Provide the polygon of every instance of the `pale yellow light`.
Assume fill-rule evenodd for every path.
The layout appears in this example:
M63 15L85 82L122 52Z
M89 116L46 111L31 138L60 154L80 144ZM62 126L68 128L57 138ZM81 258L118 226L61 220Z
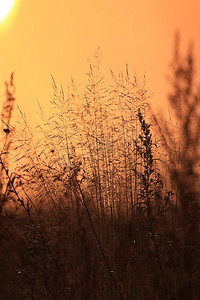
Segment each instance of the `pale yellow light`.
M0 0L0 23L8 16L14 5L15 1L16 0Z

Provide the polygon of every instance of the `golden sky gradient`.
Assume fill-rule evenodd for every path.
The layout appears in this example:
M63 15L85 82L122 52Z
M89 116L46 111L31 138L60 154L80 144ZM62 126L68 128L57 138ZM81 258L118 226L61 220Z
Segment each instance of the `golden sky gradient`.
M169 64L172 57L175 31L180 30L182 50L186 48L189 42L194 41L194 52L196 60L196 70L200 62L200 0L194 0L111 0L31 0L17 0L18 4L14 12L5 23L0 24L0 95L2 100L4 92L4 81L9 78L11 72L15 71L15 81L17 88L17 103L30 119L34 117L38 100L46 110L49 106L49 102L53 96L50 74L54 76L57 83L63 85L66 89L72 75L77 83L85 84L88 67L88 59L93 56L99 46L101 50L102 72L108 78L111 67L116 73L124 69L127 62L131 73L135 72L140 76L146 75L148 91L155 93L150 101L161 104L166 100L167 84L166 77L169 72Z

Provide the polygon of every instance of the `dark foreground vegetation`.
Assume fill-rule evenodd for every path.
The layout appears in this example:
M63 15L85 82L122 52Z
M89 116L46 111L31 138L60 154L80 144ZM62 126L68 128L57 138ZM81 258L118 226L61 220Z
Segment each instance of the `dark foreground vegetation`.
M199 251L200 234L199 219L199 156L200 122L199 107L200 94L193 84L193 58L190 51L186 58L180 58L177 39L175 55L172 66L172 91L169 98L174 114L171 122L166 122L151 113L147 99L147 93L134 76L130 76L127 68L125 75L113 75L113 87L106 88L99 71L99 64L91 65L88 75L88 84L84 93L80 93L72 81L66 97L53 80L54 98L52 102L54 109L51 118L46 119L41 109L42 125L38 127L40 138L36 141L22 113L22 124L15 129L10 123L14 101L13 75L10 82L6 84L6 98L2 112L2 145L0 157L1 170L0 205L0 299L110 299L145 299L200 299L199 288L200 284ZM15 171L8 170L11 163L15 165Z

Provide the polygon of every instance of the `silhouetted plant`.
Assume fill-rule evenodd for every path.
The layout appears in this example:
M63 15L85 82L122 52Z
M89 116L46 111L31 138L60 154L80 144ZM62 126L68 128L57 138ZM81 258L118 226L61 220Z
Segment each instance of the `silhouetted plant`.
M147 237L150 242L150 248L152 252L152 258L158 265L158 273L155 264L154 275L157 279L158 284L159 296L163 295L168 296L166 291L167 287L166 276L164 266L164 262L162 261L163 249L163 238L164 232L160 231L159 226L160 219L168 212L173 199L173 191L167 191L162 181L159 168L155 166L160 162L160 169L163 163L154 157L156 149L161 145L154 143L153 140L151 130L151 125L146 122L140 108L137 115L140 123L141 129L137 140L135 140L136 149L140 158L136 164L135 168L139 181L138 201L137 208L143 217L143 221L146 223Z
M176 210L173 225L172 223L173 233L173 239L177 248L174 248L174 259L172 264L177 265L174 276L177 278L176 286L174 292L176 299L182 299L191 297L198 300L199 296L198 284L199 286L199 273L200 259L198 247L200 241L199 220L199 172L200 154L199 150L200 142L200 112L199 108L200 98L200 91L199 86L195 87L194 80L194 60L191 48L190 46L188 53L185 57L180 56L179 37L177 34L175 41L174 57L172 64L172 75L171 79L172 85L172 90L169 96L169 101L172 108L177 125L173 127L174 134L167 123L157 121L158 128L163 139L163 143L170 159L169 173L171 178L171 182L176 194Z
M12 132L10 125L15 99L14 73L11 73L10 80L8 83L6 80L5 85L6 88L5 93L5 100L4 100L2 109L1 114L1 139L0 160L0 213L2 210L4 205L8 199L8 193L9 187L5 185L9 184L8 183L7 174L9 166L9 157L8 159L11 140Z
M175 113L179 126L178 138L179 136L179 148L178 155L175 166L171 170L172 179L177 188L177 196L181 211L181 217L179 221L179 228L183 228L184 233L182 270L183 272L183 281L179 291L180 299L187 293L188 297L198 298L199 271L200 263L200 258L198 249L200 240L199 221L199 215L200 211L199 202L199 172L200 154L199 150L200 142L200 113L199 109L200 101L200 88L194 86L194 60L192 52L190 49L186 57L182 58L180 55L179 43L179 39L177 36L176 40L174 60L172 65L173 71L173 91L169 96L169 100L175 111Z

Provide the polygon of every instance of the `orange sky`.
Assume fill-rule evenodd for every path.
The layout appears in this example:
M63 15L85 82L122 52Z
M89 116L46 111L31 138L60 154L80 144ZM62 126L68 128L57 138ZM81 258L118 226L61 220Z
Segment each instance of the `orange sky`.
M4 81L9 78L10 72L15 71L15 81L17 88L17 102L21 109L27 113L27 118L34 119L38 100L47 110L53 93L51 86L51 73L58 84L62 84L66 88L72 75L76 82L84 85L88 68L88 61L100 45L101 51L102 71L108 78L110 68L117 72L125 69L125 64L128 63L131 72L137 72L141 77L146 73L148 91L155 93L151 101L162 103L165 101L167 88L166 77L168 73L168 68L172 55L174 36L176 30L180 30L183 49L185 49L189 41L193 40L195 47L196 69L200 63L200 0L194 0L115 0L41 0L19 0L19 5L9 21L0 25L0 95L2 100L4 89Z

